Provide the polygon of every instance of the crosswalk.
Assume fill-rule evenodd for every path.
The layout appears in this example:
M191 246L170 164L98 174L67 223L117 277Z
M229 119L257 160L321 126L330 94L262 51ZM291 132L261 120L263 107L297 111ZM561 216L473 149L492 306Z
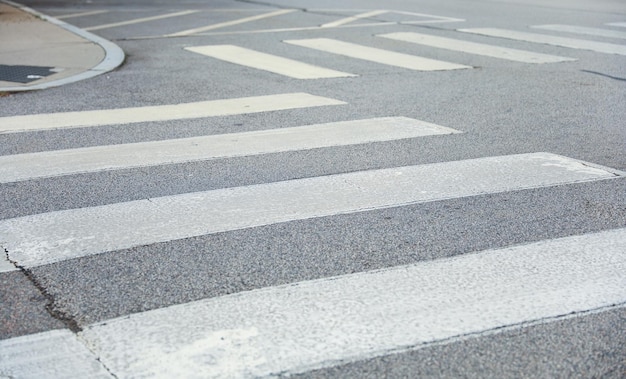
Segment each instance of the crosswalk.
M459 257L259 289L146 311L87 325L81 331L55 330L0 341L0 374L42 378L62 371L64 377L133 377L150 376L255 377L298 372L415 348L459 336L490 331L624 303L626 230L615 229L463 255ZM36 214L0 220L0 244L13 264L29 270L85 257L199 236L294 221L530 189L623 179L626 173L551 153L539 152L353 172L228 188ZM114 169L337 146L439 136L453 137L463 131L403 117L387 117L191 138L74 149L0 157L5 182ZM158 105L148 111L106 110L0 118L5 133L27 133L16 125L34 125L31 130L39 130L38 116L52 120L53 129L83 126L97 114L98 124L132 123L164 118ZM294 107L294 96L312 102L301 107L341 105L345 102L306 94L264 97L271 106L253 111L276 112ZM249 104L251 98L220 100L220 104L236 104L235 109L214 113L210 101L198 117L251 112L238 102ZM167 110L184 105L163 105Z
M331 54L393 67L418 71L443 71L473 68L462 63L448 62L330 38L312 38L310 39L289 39L281 41L287 44L316 50L324 54ZM359 74L341 72L316 66L303 62L232 45L204 45L184 48L189 51L199 53L212 58L297 79L316 79L359 76ZM406 42L434 48L530 64L550 64L576 61L577 58L560 56L469 41L465 39L444 37L430 34L411 32L397 32L375 35L380 38ZM460 28L455 31L456 34L471 33L485 36L558 46L567 48L589 50L600 53L626 55L626 46L618 44L512 30L489 28ZM625 38L625 33L612 30L564 25L537 25L531 27L540 30L575 33L598 37L615 38Z
M575 61L579 58L541 53L541 45L549 45L572 49L590 50L598 53L626 55L626 45L611 42L565 37L559 34L574 34L595 38L626 39L624 31L608 29L623 26L621 22L605 23L607 28L560 24L528 25L528 28L543 33L534 33L523 30L503 29L484 27L440 30L435 34L426 29L419 31L373 34L374 39L402 41L426 47L529 64L555 64ZM472 65L462 62L448 62L416 54L397 51L397 47L387 48L374 47L375 41L360 43L339 39L323 38L287 39L280 41L289 45L316 50L325 56L339 55L350 59L363 60L378 65L415 71L440 71L472 69ZM314 79L351 78L361 76L362 72L346 72L329 67L323 67L307 62L247 47L229 44L197 45L183 47L186 51L200 54L218 60L295 79ZM345 26L362 26L390 25L386 22L358 24L361 20L386 16L392 13L405 14L428 19L414 22L400 22L399 25L409 24L459 22L465 20L446 17L388 10L375 9L361 12L319 25L299 28L251 31L241 31L242 33L295 31L300 30L322 31ZM175 38L205 35L209 32L270 19L280 19L297 14L300 10L287 8L269 12L261 12L253 15L165 34L159 38ZM86 30L95 31L196 14L199 10L186 10L159 15L86 27ZM537 51L525 50L502 46L503 40L514 40L537 44ZM469 40L463 35L471 34L501 39L496 43L480 43ZM101 13L97 11L67 15L63 17L88 16ZM225 33L239 33L239 30Z
M456 257L269 286L177 304L166 304L112 318L79 324L80 330L60 329L0 340L0 377L53 377L76 378L159 377L247 378L286 375L418 349L435 344L453 343L458 339L560 319L567 316L626 304L626 228L617 228L478 251L465 251ZM48 266L101 257L124 250L178 242L190 238L347 215L361 215L372 211L418 207L449 200L461 201L518 191L573 187L582 183L595 185L625 180L626 172L549 152L542 151L423 164L362 170L192 192L77 208L61 209L0 220L0 249L7 253L0 260L0 276L16 270L46 270ZM24 182L36 185L47 178L73 176L79 180L83 174L272 154L430 138L459 138L465 131L399 115L163 140L52 150L0 156L0 184L9 185ZM264 113L348 106L347 101L301 92L138 107L0 117L0 134L19 134L79 128L159 122ZM511 48L465 40L462 36L469 34L620 55L626 54L624 45L536 33L490 28L462 28L444 33L398 32L374 35L374 40L414 45L529 64L555 64L573 62L576 58ZM284 39L284 45L411 71L472 70L468 64L442 61L336 38ZM363 73L349 73L235 45L201 45L185 47L187 52L295 79L355 78ZM620 39L620 32L563 25L537 25L534 30ZM223 27L293 13L288 9L173 33L168 37L183 37ZM370 11L321 25L325 30L386 12ZM91 30L115 28L116 24L100 24ZM152 19L182 16L181 11ZM196 254L208 254L203 245Z

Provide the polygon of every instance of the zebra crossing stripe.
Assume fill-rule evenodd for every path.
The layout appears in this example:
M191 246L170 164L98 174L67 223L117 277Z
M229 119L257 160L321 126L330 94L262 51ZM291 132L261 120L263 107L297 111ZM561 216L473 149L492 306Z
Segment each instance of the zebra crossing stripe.
M423 45L450 50L473 54L526 63L550 63L570 61L575 61L576 59L538 53L527 51L466 41L410 32L400 32L378 35L380 37Z
M0 374L2 378L73 378L77 379L84 378L113 379L94 354L79 340L75 334L68 330L54 330L46 332L23 336L0 341Z
M0 156L0 184L37 178L108 170L150 166L231 157L255 155L336 146L341 146L418 137L441 134L460 133L456 130L418 120L401 117L387 117L286 128L158 141L51 151L23 154Z
M607 23L604 25L611 26L622 27L626 27L626 22L615 22L613 23Z
M190 51L232 63L267 71L297 79L314 79L329 78L352 77L357 75L329 69L274 55L268 54L245 48L233 45L212 45L208 46L187 47L184 49Z
M531 26L531 28L554 31L588 35L612 38L626 39L626 33L624 32L612 30L595 28L577 26L569 25L537 25L535 26Z
M338 100L302 93L289 93L283 94L196 102L179 104L85 111L41 114L4 117L0 117L0 133L10 133L40 130L110 125L198 118L243 114L331 105L341 105L346 103Z
M569 158L547 153L533 153L356 172L192 193L77 209L65 210L4 220L0 220L0 247L6 249L10 258L26 268L126 248L209 234L310 218L328 216L455 198L588 181L614 178L623 174Z
M258 377L281 373L294 373L419 347L438 341L483 333L505 327L518 326L610 306L626 303L626 228L592 234L569 237L387 269L256 290L130 315L90 326L80 335L106 365L119 376L138 377L158 376Z
M314 38L316 39L284 40L283 42L291 44L349 57L407 69L423 71L464 69L472 68L468 66L436 60L380 49L332 39L322 38Z
M493 28L473 28L469 29L458 29L458 31L463 32L521 41L537 43L576 49L588 50L602 53L613 54L626 55L626 46L622 45L577 39L532 33Z

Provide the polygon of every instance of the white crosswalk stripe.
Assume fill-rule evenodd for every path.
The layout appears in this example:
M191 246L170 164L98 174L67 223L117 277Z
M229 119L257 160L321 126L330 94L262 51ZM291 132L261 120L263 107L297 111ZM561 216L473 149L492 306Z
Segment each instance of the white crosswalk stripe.
M541 34L494 28L472 28L468 29L458 29L458 31L463 32L522 41L551 45L575 49L589 50L602 53L611 54L626 55L626 46L622 45L570 38Z
M0 183L6 183L37 178L107 170L150 166L222 158L253 155L336 146L341 146L393 140L441 134L460 133L455 130L417 120L400 117L388 117L277 129L159 141L61 150L14 155L0 156Z
M570 25L562 25L557 24L553 25L539 25L531 26L531 28L545 30L570 33L604 37L622 39L626 39L626 32L604 29L586 27Z
M472 68L470 66L430 59L361 45L332 39L322 38L317 38L313 39L285 40L286 43L318 50L331 53L392 66L421 71L451 70Z
M172 377L247 378L299 372L425 346L440 341L538 322L626 302L626 278L623 273L626 269L626 228L569 237L410 265L261 289L143 312L91 325L76 336L65 331L55 331L0 341L0 356L17 358L0 360L0 372L26 372L34 361L44 361L38 367L42 375L60 370L62 364L69 375L107 377L93 355L117 377ZM41 358L41 351L49 352L45 360Z
M245 114L310 107L346 104L341 101L312 95L304 93L283 94L197 102L180 104L101 110L55 113L4 117L0 117L0 133L11 133L38 130L84 127L157 121L162 121Z
M298 79L315 79L328 78L351 77L356 75L329 69L274 55L264 53L232 45L212 45L208 46L187 47L184 49L200 54L232 63L267 71L286 76Z
M615 22L613 23L606 23L605 25L611 26L622 27L626 27L626 22Z
M29 267L131 247L208 234L298 220L454 198L579 182L615 178L618 174L586 163L547 153L537 153L496 157L358 172L178 195L100 206L39 214L0 221L1 246L8 251L9 257L23 266ZM447 171L447 176L437 175Z
M571 61L575 61L576 59L543 54L491 45L483 44L460 40L429 35L410 32L399 32L379 35L377 36L380 37L413 43L467 53L527 63L550 63Z

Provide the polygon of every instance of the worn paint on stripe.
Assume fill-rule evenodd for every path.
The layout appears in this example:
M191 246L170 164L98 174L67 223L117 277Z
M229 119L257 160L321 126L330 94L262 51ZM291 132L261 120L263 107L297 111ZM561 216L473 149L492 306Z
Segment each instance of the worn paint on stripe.
M166 37L179 37L186 36L198 33L230 26L237 25L250 22L282 15L297 11L294 9L284 9L277 11L266 13L260 15L252 16L230 21L186 30L166 35Z
M602 53L613 54L626 55L626 46L622 45L577 39L540 34L516 31L503 29L491 28L472 28L470 29L458 29L458 31L463 32L522 41L544 44L562 47L577 49L588 50Z
M16 271L17 269L10 261L9 262L4 251L0 251L0 273L5 272Z
M286 40L282 42L349 57L414 70L424 71L443 70L466 69L471 68L470 66L430 59L417 56L350 43L332 39L322 38L314 39Z
M82 343L78 339L76 335L68 330L55 330L46 332L18 337L0 341L0 378L30 378L34 379L49 378L74 378L78 379L87 378L111 379L115 377L110 375L93 353Z
M577 26L569 25L563 25L557 24L555 25L541 25L531 26L531 28L553 31L587 35L622 39L626 39L626 34L625 32L606 29L594 28Z
M304 93L290 93L285 94L205 101L179 104L100 110L41 114L5 117L0 117L0 133L7 133L52 129L136 123L233 115L321 106L346 104L345 102Z
M466 336L479 335L506 327L520 326L530 322L544 322L568 315L626 303L626 228L564 238L380 270L261 289L135 314L96 324L85 329L80 335L99 356L103 363L120 377L164 377L247 378L294 373L423 347L436 342Z
M130 25L152 21L181 16L187 15L199 12L198 10L188 10L155 16L148 17L129 20L121 22L112 23L83 28L84 30L91 31L99 30L117 27L122 26Z
M200 54L232 63L266 71L298 79L314 79L327 78L352 77L357 75L329 69L278 56L257 51L233 45L210 45L208 46L187 47L184 49Z
M118 169L159 165L222 158L263 154L394 140L441 134L459 133L459 131L422 121L401 117L389 117L330 123L278 129L195 137L180 139L83 148L0 156L0 183L6 183L45 177Z
M622 27L626 27L626 22L615 22L613 23L606 23L605 25L611 26Z
M380 37L423 45L450 50L473 54L526 63L550 63L570 61L574 61L577 59L544 54L492 45L482 44L466 41L435 36L410 32L400 32L378 35Z
M615 178L619 174L580 161L547 153L533 153L367 171L349 173L185 194L85 208L59 211L4 220L0 220L0 246L6 249L11 259L26 267L30 267L104 252L184 238L283 222L454 198L587 181Z
M110 12L107 10L95 10L93 11L81 12L77 13L67 14L59 16L53 16L58 19L63 19L79 17L89 16L106 13Z
M356 21L361 19L373 17L390 12L386 10L375 10L371 11L362 13L349 17L340 19L332 22L320 25L320 27L325 28L336 27Z

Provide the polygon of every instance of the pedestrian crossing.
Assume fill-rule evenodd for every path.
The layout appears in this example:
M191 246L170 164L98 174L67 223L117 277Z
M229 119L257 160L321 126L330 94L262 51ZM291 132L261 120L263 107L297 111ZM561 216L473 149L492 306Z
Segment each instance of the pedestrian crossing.
M520 50L459 40L411 32L398 32L393 33L378 35L380 37L434 47L450 50L508 60L526 63L555 63L560 62L575 61L576 59L543 54Z
M30 131L99 126L188 119L245 114L320 106L339 105L346 104L341 101L303 93L289 93L284 94L248 97L244 98L212 100L180 104L138 107L104 110L53 113L4 117L0 118L0 133L16 133Z
M276 285L123 315L119 317L80 325L80 332L62 329L0 340L0 377L169 377L244 378L295 374L348 362L397 353L544 322L626 304L626 229L618 228L543 240L501 248L466 252L458 256L376 270ZM46 266L115 253L121 250L246 229L406 207L450 200L461 200L525 190L572 186L582 183L598 184L625 179L625 172L549 152L530 152L406 166L370 169L246 185L41 213L0 220L0 251L7 251L0 261L0 276L16 270L46 270ZM391 116L241 132L0 156L0 185L28 181L34 185L47 178L117 170L369 144L423 138L458 138L464 131L411 118ZM127 108L0 117L0 133L7 134L205 118L348 105L345 101L301 92ZM233 45L186 46L186 51L296 79L352 78L363 73L348 73ZM463 70L473 67L335 39L285 39L284 44L392 67L420 71ZM391 40L529 64L565 63L576 59L414 32L397 32L377 35L381 42ZM442 33L456 36L465 33L623 55L622 45L501 29L475 28ZM560 25L539 25L532 29L620 39L618 31ZM327 29L384 12L373 10L323 25ZM237 24L237 21L170 34L179 37ZM238 20L244 22L285 14L294 10L283 10Z
M316 39L284 40L283 42L290 44L348 57L413 70L424 71L467 69L472 67L463 65L431 59L380 49L333 39L323 38L314 38Z
M329 38L313 38L309 39L289 39L281 41L287 44L316 50L326 54L331 54L393 67L418 71L442 71L468 69L473 67L459 63L442 61L380 48ZM306 63L233 45L206 45L185 48L186 50L202 54L212 58L297 79L317 79L360 76L359 73L347 73L317 66ZM551 64L577 61L577 58L547 54L543 53L469 41L465 39L452 38L413 32L396 32L376 35L378 38L407 42L433 48L530 64ZM453 33L469 33L501 38L576 49L590 50L601 53L626 55L626 46L612 43L585 40L513 30L490 28L460 28ZM613 30L565 25L530 25L534 29L558 32L578 33L596 37L617 38L625 38L625 33Z
M90 147L12 155L0 156L0 183L8 183L32 179L117 169L123 169L244 156L249 156L281 152L389 141L425 136L460 133L456 130L418 120L401 117L387 117L285 128L158 141Z
M462 32L482 35L486 36L504 38L513 40L537 43L569 48L576 49L588 50L601 53L610 54L626 55L626 46L617 44L587 40L533 33L510 30L494 28L471 28L467 29L457 29Z
M422 347L463 336L486 333L624 303L626 229L614 229L461 255L457 257L262 288L139 312L82 326L82 331L57 330L0 340L0 374L7 376L45 377L52 373L80 377L192 376L245 378L303 371ZM44 269L48 265L191 237L334 216L531 189L624 179L623 172L547 152L538 152L358 171L242 186L56 211L0 220L0 246L14 264L25 270ZM386 117L189 138L43 152L0 157L1 175L6 183L104 170L243 156L438 136L451 139L463 131L404 117ZM31 130L40 130L44 117L56 128L87 126L94 117L101 125L188 117L188 113L164 113L181 106L196 109L197 103L143 108L92 111L0 118L5 132L30 133L17 125L36 125ZM346 104L342 101L305 94L281 94L255 98L232 99L204 102L193 118L256 111L276 112L288 108Z
M232 45L212 45L208 46L187 47L186 50L232 63L267 71L297 79L313 79L328 78L351 77L357 75L328 69L285 58L248 49Z

